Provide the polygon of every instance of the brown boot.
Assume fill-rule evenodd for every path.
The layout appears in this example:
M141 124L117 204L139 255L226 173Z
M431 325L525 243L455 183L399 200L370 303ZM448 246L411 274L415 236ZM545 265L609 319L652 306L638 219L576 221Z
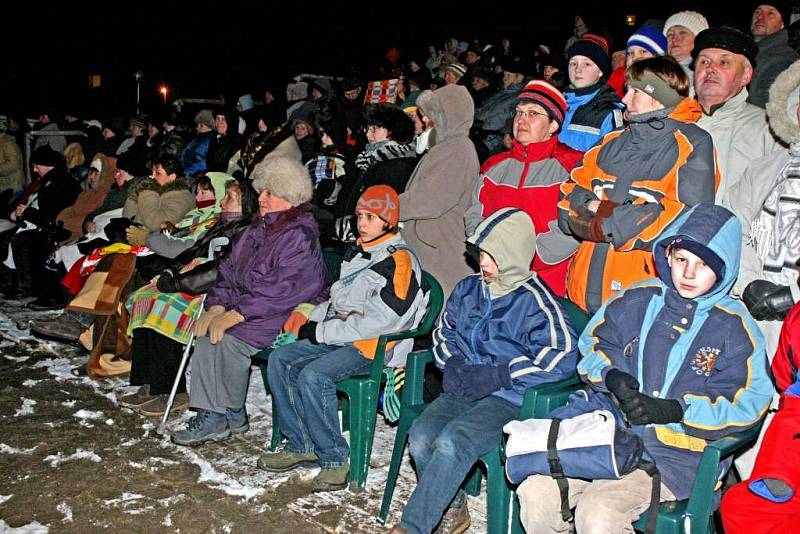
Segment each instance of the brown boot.
M437 534L461 534L469 528L471 521L466 500L460 508L450 507L447 511L435 532Z
M129 395L124 396L118 399L118 403L122 406L130 408L136 408L155 399L157 397L149 393L149 384L146 384L141 386L137 392Z
M136 408L134 410L143 415L150 417L158 417L163 416L167 408L167 404L169 397L168 393L157 396L150 401ZM189 407L189 401L188 394L184 392L176 394L170 412L172 413L186 411Z

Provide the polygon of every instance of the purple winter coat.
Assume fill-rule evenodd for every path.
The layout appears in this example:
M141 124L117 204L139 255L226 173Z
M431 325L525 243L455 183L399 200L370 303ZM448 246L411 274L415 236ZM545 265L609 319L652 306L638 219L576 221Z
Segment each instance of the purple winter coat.
M322 255L317 224L307 208L297 207L286 211L259 216L235 240L231 251L220 264L215 285L208 291L205 303L206 308L216 305L235 310L244 317L245 321L234 326L226 332L255 348L264 348L271 344L295 306L304 302L313 302L318 295L326 289L326 270Z

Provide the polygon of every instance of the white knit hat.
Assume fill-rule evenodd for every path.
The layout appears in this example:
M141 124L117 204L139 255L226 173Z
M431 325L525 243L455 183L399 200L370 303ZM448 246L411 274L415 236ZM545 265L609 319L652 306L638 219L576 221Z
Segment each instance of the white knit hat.
M684 26L694 34L695 36L704 30L710 28L707 19L701 14L695 11L681 11L674 14L667 19L663 27L663 34L666 36L669 29L676 25Z

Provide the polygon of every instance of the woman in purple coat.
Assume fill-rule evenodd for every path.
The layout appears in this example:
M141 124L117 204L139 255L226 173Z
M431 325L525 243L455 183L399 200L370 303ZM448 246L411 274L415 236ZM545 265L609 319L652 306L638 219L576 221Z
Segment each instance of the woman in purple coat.
M313 188L306 168L298 162L283 157L258 165L253 174L253 186L259 193L259 213L252 225L238 236L231 252L221 263L215 285L207 294L204 312L195 325L197 341L191 364L190 405L198 412L185 430L173 434L172 440L179 445L195 446L210 441L220 441L249 428L245 407L249 378L251 356L271 344L295 306L304 302L313 302L326 286L326 273L321 251L317 225L309 210Z

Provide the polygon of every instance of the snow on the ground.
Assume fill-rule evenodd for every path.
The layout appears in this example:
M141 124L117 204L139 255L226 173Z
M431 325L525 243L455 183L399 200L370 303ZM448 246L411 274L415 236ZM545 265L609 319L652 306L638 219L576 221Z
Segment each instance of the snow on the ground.
M0 495L0 504L2 504L6 502L12 498L13 497L13 493L12 495Z
M233 437L226 442L190 449L174 445L165 436L161 445L177 452L200 468L198 481L240 499L249 500L261 495L268 489L277 488L293 477L303 481L311 481L319 469L301 469L285 474L268 473L255 467L258 456L266 451L271 437L271 407L258 369L252 370L246 405L250 420L250 431ZM288 506L311 520L332 506L348 510L338 531L356 528L362 531L375 531L382 528L375 521L380 505L390 462L396 427L388 425L379 415L365 493L359 493L367 500L366 505L355 507L351 504L354 495L348 490L301 496ZM73 375L70 370L86 362L86 352L57 342L42 343L16 327L16 323L0 310L0 336L21 346L25 344L31 347L31 353L43 351L53 355L39 359L31 367L45 369L52 378L60 382L80 383L94 389L95 393L117 405L117 395L132 392L127 379L118 377L99 381ZM406 448L387 524L396 524L404 503L415 487L416 479ZM468 533L485 532L485 489L479 497L469 497L472 525ZM154 435L160 421L142 418L142 435L135 437L125 437L118 447L130 447ZM74 454L66 456L60 452L45 459L54 466L67 461L83 459L98 462L102 460L95 452L78 449ZM182 429L194 414L186 412L171 416L167 426L167 434ZM108 417L100 411L80 410L74 414L83 423ZM148 462L136 466L148 469L168 468L173 461L152 457ZM33 523L13 532L47 532L47 527ZM26 454L30 452L0 443L0 453ZM172 526L172 518L168 513L161 524L166 527ZM74 407L75 401L64 401L63 406ZM136 513L143 510L126 508L125 513ZM0 532L9 527L0 520ZM20 362L27 360L28 355L13 359ZM269 508L269 503L259 502L257 506ZM131 505L138 500L127 494ZM331 526L325 525L323 530L332 530ZM129 501L119 501L124 506Z
M34 522L24 526L14 528L9 526L4 520L0 520L0 532L4 534L46 534L48 531L48 527L36 522Z
M22 398L22 407L15 412L14 417L24 416L33 414L34 412L33 406L37 404L35 400L24 398Z
M73 522L73 513L72 509L66 502L62 502L55 508L64 515L62 522Z
M12 447L4 443L0 443L0 453L11 454L20 454L27 455L31 454L35 451L37 447L33 447L28 449L21 449Z
M53 455L49 455L42 460L50 463L53 468L60 464L69 461L86 459L95 462L102 462L101 458L94 452L78 448L74 454L66 456L60 451Z
M94 411L86 410L82 409L72 415L72 416L80 419L85 419L94 420L102 418L104 415L102 411Z

